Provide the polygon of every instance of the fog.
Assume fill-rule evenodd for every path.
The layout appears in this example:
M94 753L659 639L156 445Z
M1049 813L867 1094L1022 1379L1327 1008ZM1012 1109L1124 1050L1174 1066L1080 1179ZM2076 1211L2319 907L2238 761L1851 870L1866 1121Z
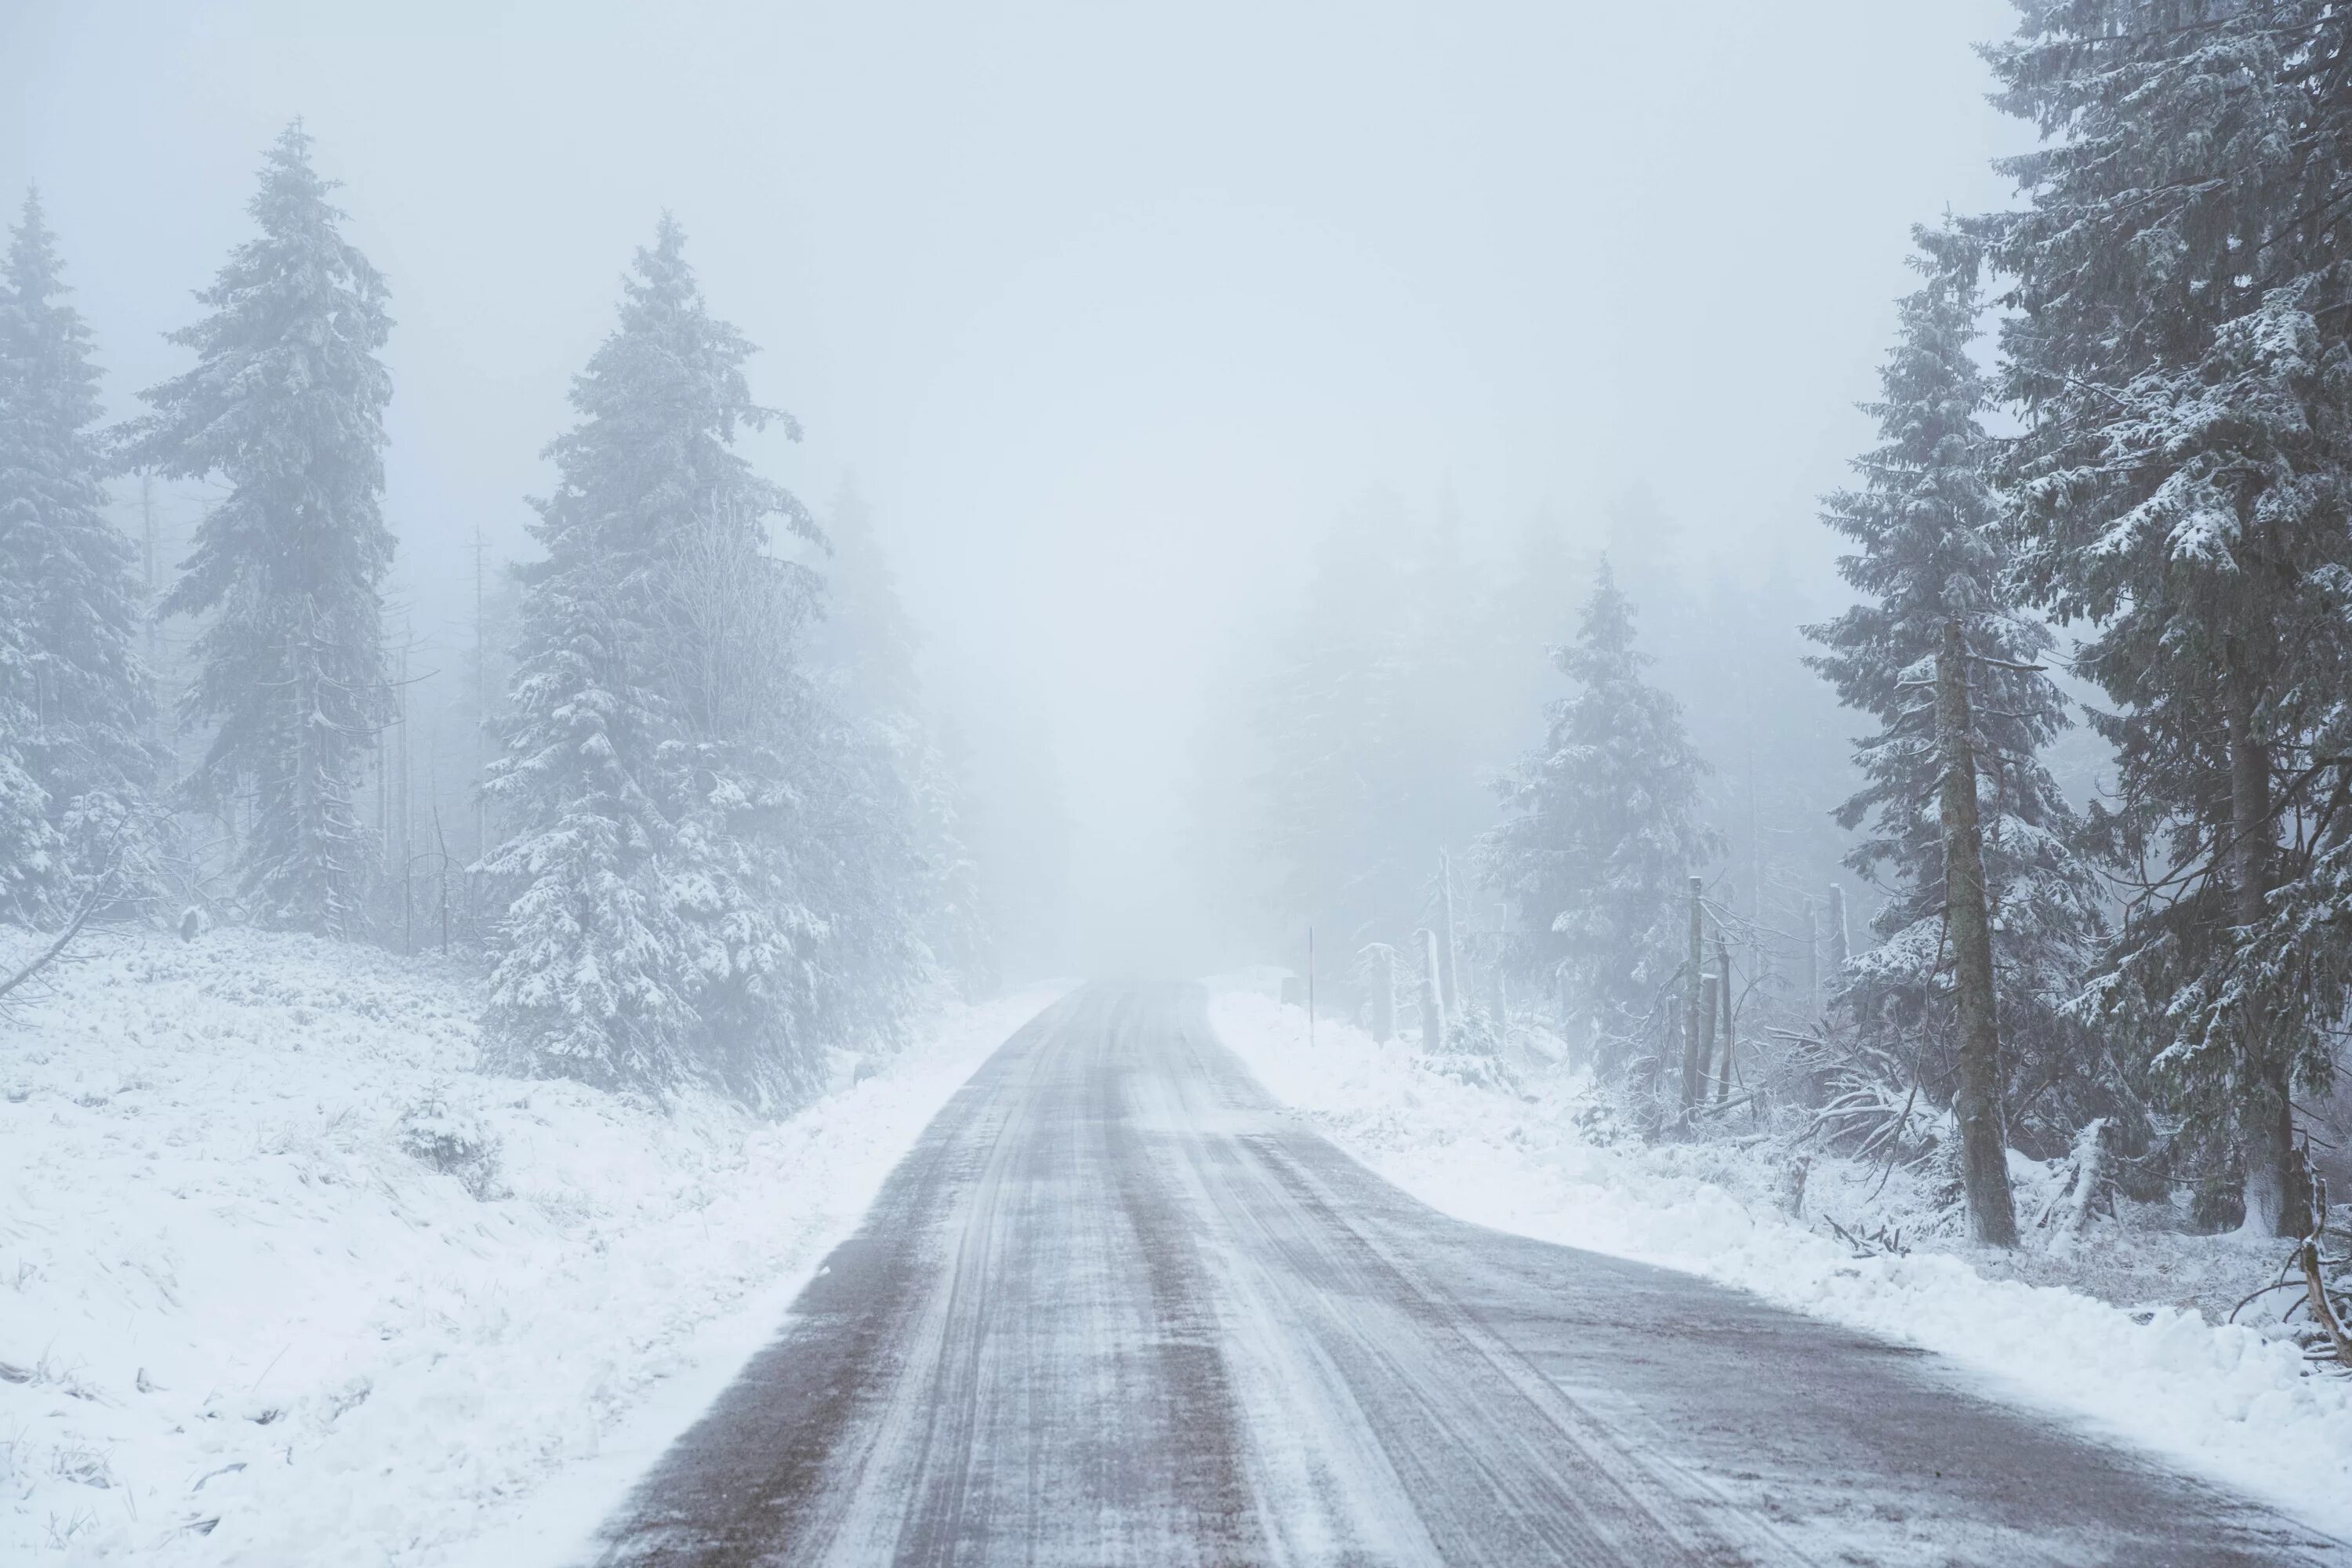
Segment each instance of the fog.
M398 595L427 629L471 606L476 530L494 557L518 557L570 379L609 328L619 275L665 208L679 217L712 308L760 344L753 391L801 420L806 439L762 438L756 460L820 510L854 481L900 573L932 701L968 738L994 832L1051 904L1027 965L1174 970L1232 957L1247 916L1199 870L1198 779L1217 771L1219 673L1296 610L1318 542L1368 494L1431 517L1449 495L1472 551L1500 555L1538 519L1584 550L1632 503L1667 521L1691 577L1787 583L1791 626L1834 555L1815 506L1861 446L1911 225L2006 198L1987 161L2023 134L1989 108L1972 45L2011 25L2002 4L1581 5L1085 6L160 4L16 0L0 13L0 188L40 184L117 409L185 361L161 335L194 317L190 296L239 238L258 153L297 115L394 299L388 512L399 537ZM1662 650L1669 675L1741 660L1737 645Z

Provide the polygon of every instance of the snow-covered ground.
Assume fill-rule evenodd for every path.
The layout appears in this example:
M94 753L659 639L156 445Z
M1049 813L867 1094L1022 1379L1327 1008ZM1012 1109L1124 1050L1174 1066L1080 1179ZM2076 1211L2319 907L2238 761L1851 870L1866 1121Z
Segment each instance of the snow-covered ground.
M1611 1138L1592 1122L1595 1101L1580 1079L1561 1074L1519 1092L1468 1084L1429 1068L1404 1044L1380 1045L1357 1027L1318 1018L1311 1048L1303 1009L1276 1004L1269 977L1235 977L1213 988L1210 1016L1219 1034L1276 1098L1380 1173L1443 1212L1499 1229L1673 1267L1753 1290L1777 1303L1933 1350L1985 1374L2006 1397L2053 1406L2284 1507L2326 1530L2352 1535L2352 1381L2308 1373L2294 1342L2248 1327L2219 1324L2166 1293L2147 1302L2117 1304L2055 1285L1987 1276L2018 1268L1952 1241L1942 1249L1865 1256L1789 1216L1779 1198L1780 1170L1732 1145L1656 1145ZM2199 1237L2172 1250L2125 1241L2131 1266L2157 1281L2209 1271L2215 1249L2247 1248L2275 1264L2279 1244ZM1814 1205L1837 1203L1843 1175L1821 1161ZM2044 1251L2026 1267L2054 1278L2063 1261Z
M1041 988L946 1014L925 1046L869 1062L843 1058L834 1094L789 1121L764 1124L707 1099L659 1109L572 1085L474 1076L477 978L459 968L300 939L219 931L190 944L152 934L106 939L16 1023L0 1023L0 1562L384 1565L493 1560L510 1568L593 1521L772 1329L808 1271L856 1222L889 1169L982 1058L1061 988Z

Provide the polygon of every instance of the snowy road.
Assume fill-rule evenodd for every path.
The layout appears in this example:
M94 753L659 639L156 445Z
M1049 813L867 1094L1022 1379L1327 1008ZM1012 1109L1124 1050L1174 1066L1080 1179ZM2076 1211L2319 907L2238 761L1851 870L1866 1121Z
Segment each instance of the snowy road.
M1210 1033L1197 989L1095 984L1059 1004L1009 1041L948 1106L795 1308L782 1334L646 1479L604 1533L608 1563L2226 1563L2352 1562L2352 1551L2046 1417L1997 1404L1940 1363L1677 1274L1489 1232L1444 1217L1385 1184L1283 1114Z

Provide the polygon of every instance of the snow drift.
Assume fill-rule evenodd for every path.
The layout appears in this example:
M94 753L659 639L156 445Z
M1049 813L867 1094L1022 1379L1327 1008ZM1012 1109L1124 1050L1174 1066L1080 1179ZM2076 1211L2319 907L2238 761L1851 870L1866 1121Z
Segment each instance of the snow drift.
M833 1093L792 1120L763 1123L706 1096L656 1106L565 1083L474 1076L479 979L458 967L392 957L367 947L223 931L192 944L146 934L111 940L0 1038L0 1562L178 1563L442 1563L556 1473L604 1452L619 1423L668 1385L711 1391L772 1326L802 1278L860 1215L888 1170L977 1063L1053 994L1038 990L947 1014L935 1039L895 1058L839 1058ZM631 1436L650 1453L696 1413L689 1394Z
M1383 1176L1446 1214L1502 1230L1675 1268L1754 1291L1776 1303L1935 1351L1985 1375L2001 1396L2080 1419L2284 1508L2335 1533L2352 1534L2352 1381L2307 1373L2294 1342L2165 1305L2126 1310L2066 1289L1984 1278L1962 1252L1861 1256L1723 1182L1695 1172L1689 1148L1597 1143L1577 1126L1580 1079L1562 1079L1530 1096L1465 1083L1431 1068L1402 1044L1380 1045L1352 1025L1319 1018L1310 1051L1303 1010L1279 1005L1256 985L1235 981L1213 989L1210 1017L1218 1033L1276 1098Z

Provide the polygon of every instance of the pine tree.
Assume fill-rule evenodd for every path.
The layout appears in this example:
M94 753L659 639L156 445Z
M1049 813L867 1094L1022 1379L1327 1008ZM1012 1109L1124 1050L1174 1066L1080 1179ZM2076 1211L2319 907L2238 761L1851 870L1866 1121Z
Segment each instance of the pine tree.
M2041 1152L2062 1153L2083 1121L2116 1111L2102 1060L2067 1012L2105 933L2098 879L2074 847L2082 826L2039 754L2070 722L2061 692L2039 668L2055 640L2043 625L2019 613L2008 578L2004 505L1991 485L1992 446L1979 419L1991 389L1972 354L1979 307L1977 244L1953 229L1918 229L1913 265L1926 283L1900 303L1897 343L1881 372L1881 399L1864 407L1877 424L1881 443L1854 463L1861 487L1827 497L1823 521L1854 545L1839 571L1865 599L1807 634L1827 650L1808 661L1831 681L1841 701L1877 724L1855 747L1865 784L1836 811L1840 826L1861 833L1845 863L1888 895L1873 925L1879 942L1832 981L1864 1033L1922 1062L1922 1085L1948 1103L1959 1080L1952 935L1946 923L1945 834L1936 806L1945 769L1930 683L1948 622L1959 622L1966 655L2000 1028L2009 1101L2035 1087Z
M157 612L204 616L184 717L215 723L213 739L188 787L194 805L213 808L250 797L237 865L252 917L261 925L351 936L362 929L370 843L352 803L366 756L389 713L379 594L395 546L381 512L389 376L378 357L390 333L384 281L341 231L343 217L311 163L311 140L296 122L268 151L250 213L261 233L238 247L198 300L213 312L170 340L197 353L195 367L141 395L153 410L131 426L129 462L169 478L222 477L230 492L202 519L182 575Z
M1548 738L1497 785L1506 816L1482 846L1485 874L1506 895L1523 931L1516 960L1528 978L1549 990L1556 974L1603 1035L1620 1046L1655 1024L1659 1003L1680 963L1685 879L1721 847L1718 837L1699 820L1702 781L1708 769L1689 743L1675 699L1642 679L1648 658L1636 649L1633 611L1604 559L1573 643L1553 649L1554 663L1577 689L1549 707Z
M742 370L752 345L709 313L667 216L625 279L619 323L575 379L570 399L581 421L546 448L560 476L533 528L547 558L526 570L522 630L502 752L485 788L509 836L483 866L514 892L485 1016L489 1061L516 1071L568 1076L618 1088L711 1083L757 1105L782 1105L805 1092L816 1065L814 1031L842 1000L821 951L847 875L829 813L851 786L825 767L845 753L823 731L830 719L797 662L814 585L811 573L766 551L770 520L803 541L818 542L816 524L790 492L754 473L735 445L744 431L796 425L753 402Z
M26 769L21 751L31 736L32 646L24 632L30 623L29 584L11 574L0 574L0 919L18 925L37 922L52 910L64 853L49 818L47 796Z
M95 429L100 412L89 331L69 304L54 241L36 194L28 194L0 277L0 581L5 582L8 652L0 655L10 752L25 781L40 791L47 830L0 828L0 837L19 843L9 863L29 868L22 846L30 839L49 838L46 880L79 884L101 876L132 900L152 882L154 760L149 746L152 695L134 642L139 616L131 543L103 515L102 458ZM34 878L0 875L0 908L30 916ZM24 808L25 786L0 784L0 817Z
M2118 805L2093 816L2119 861L2146 870L2100 989L2110 1018L2143 1030L2193 1114L2179 1144L2193 1171L2203 1150L2228 1150L2242 1174L2249 1225L2294 1235L2308 1219L2291 1100L2294 1080L2324 1086L2352 975L2351 889L2339 879L2352 742L2352 540L2342 522L2352 496L2352 280L2344 265L2352 18L2323 0L2244 5L2214 0L2035 0L2016 42L1990 52L2005 107L2041 127L2047 144L2009 163L2028 205L1986 223L1994 264L2011 278L2007 389L2027 419L2016 457L2026 577L2043 608L2095 627L2075 662L2116 704L2094 721L2119 752Z

